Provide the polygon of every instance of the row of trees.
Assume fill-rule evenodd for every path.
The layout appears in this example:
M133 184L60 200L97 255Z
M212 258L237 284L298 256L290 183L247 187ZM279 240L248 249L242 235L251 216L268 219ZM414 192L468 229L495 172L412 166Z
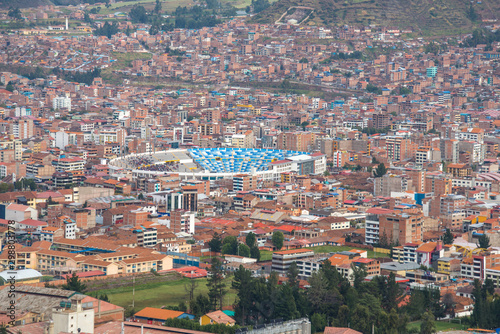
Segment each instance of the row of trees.
M252 231L246 235L245 244L240 244L236 236L228 236L223 239L221 235L215 232L212 239L208 243L211 251L228 255L236 255L254 258L260 261L260 251L257 242L256 236ZM275 231L272 236L272 243L278 250L282 248L284 243L284 237L283 233L279 231Z
M486 29L478 29L473 31L472 36L464 40L461 44L462 47L475 47L479 44L485 44L490 47L492 43L500 41L500 30L496 30L494 33Z
M439 302L439 292L427 290L414 291L407 306L399 307L398 303L402 300L403 292L398 285L393 274L388 277L377 276L370 282L365 282L366 268L353 266L353 286L327 260L319 271L313 274L309 281L310 286L307 290L299 289L298 267L293 263L287 273L287 282L279 286L277 273L272 273L268 279L252 277L251 272L241 266L235 273L232 287L237 291L237 301L235 307L235 316L238 323L244 326L266 323L274 319L288 320L303 317L310 317L314 331L322 331L325 326L349 327L364 333L387 333L409 333L406 326L410 320L422 320L423 333L431 333L435 316L444 312Z
M105 22L105 23L102 27L98 28L94 31L94 34L98 36L105 36L109 38L110 38L115 34L119 32L118 24L117 22L113 22L111 25L109 22Z

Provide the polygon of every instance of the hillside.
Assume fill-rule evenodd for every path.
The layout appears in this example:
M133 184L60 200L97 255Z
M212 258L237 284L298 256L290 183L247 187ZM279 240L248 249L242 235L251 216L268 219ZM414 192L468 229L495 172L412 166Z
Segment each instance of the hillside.
M28 8L54 4L55 5L77 5L83 2L79 0L0 0L0 10L5 10L11 7Z
M280 22L287 22L290 17L298 21L295 6L313 8L313 13L301 24L315 24L331 26L344 24L355 25L365 25L374 24L384 26L395 26L400 28L411 27L418 33L433 34L452 32L458 33L472 29L475 25L469 18L470 0L334 0L279 0L264 11L252 17L251 21L257 23L273 23L281 18ZM500 0L483 0L473 4L474 10L480 18L497 19L500 14ZM283 15L287 10L289 14Z

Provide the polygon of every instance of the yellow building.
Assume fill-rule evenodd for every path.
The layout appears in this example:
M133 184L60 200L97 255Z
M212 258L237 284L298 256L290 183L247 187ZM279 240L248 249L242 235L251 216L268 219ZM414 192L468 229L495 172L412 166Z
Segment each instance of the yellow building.
M200 318L200 325L219 324L223 324L227 326L234 326L236 322L235 320L226 314L222 311L218 310L204 315Z
M442 274L446 274L448 275L453 272L458 271L460 271L460 259L454 258L444 257L442 257L438 259L438 263L437 272Z

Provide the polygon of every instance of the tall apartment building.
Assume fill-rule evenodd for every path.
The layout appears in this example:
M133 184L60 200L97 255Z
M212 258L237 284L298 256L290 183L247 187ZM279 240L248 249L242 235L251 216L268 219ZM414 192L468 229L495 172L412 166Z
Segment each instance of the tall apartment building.
M401 137L394 136L392 137L386 137L386 145L387 155L390 160L397 161L405 160L410 158L414 156L414 153L416 148L416 144L412 143L410 139L405 138Z
M384 235L386 236L388 241L402 245L409 243L421 242L423 238L423 232L422 228L424 215L420 214L397 213L397 214L380 215L380 238Z
M339 143L337 140L329 138L322 138L320 142L320 149L321 153L325 154L329 159L333 156L334 152L338 151L339 147Z
M288 132L284 133L279 133L277 142L278 146L278 149L287 150L307 152L309 147L313 144L313 134L309 132Z
M66 109L69 111L71 111L71 98L67 97L55 97L52 101L52 106L54 110L61 109Z
M449 178L444 174L437 172L426 173L425 180L425 192L429 193L431 192L437 196L450 194L452 190L452 182L451 178Z
M248 130L243 133L235 134L232 135L231 142L232 147L239 148L254 148L255 146L255 139L254 134L252 130Z
M10 134L11 134L16 138L22 139L26 139L30 138L34 136L34 127L33 120L31 119L20 119L15 121L10 124Z
M185 233L194 234L195 231L194 218L195 213L184 210L175 210L171 212L170 219L170 229L175 233L183 232Z
M374 195L387 197L391 196L391 192L403 192L414 189L412 179L406 175L387 174L382 177L376 178L374 180Z
M373 117L373 127L377 129L381 129L386 127L389 126L389 118L388 114L380 113L376 113L378 114L373 114L372 119Z
M453 163L457 163L459 160L459 141L455 139L441 139L440 144L441 160L448 161L449 161Z
M14 160L18 161L22 160L22 143L21 139L16 139L12 138L15 136L9 136L13 139L0 141L0 149L5 150L13 150L13 156ZM0 161L1 162L11 162L9 161L5 161Z
M236 191L248 191L256 189L257 187L258 176L256 175L242 174L238 174L233 176L233 190Z
M183 209L187 211L197 212L197 208L198 204L197 205L198 195L198 188L195 186L186 185L181 187L182 188L183 198Z

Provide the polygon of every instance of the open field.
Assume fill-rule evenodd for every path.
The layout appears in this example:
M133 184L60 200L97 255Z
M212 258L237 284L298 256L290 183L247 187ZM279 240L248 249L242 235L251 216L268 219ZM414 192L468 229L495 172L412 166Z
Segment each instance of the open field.
M186 292L185 287L190 281L187 277L178 280L145 284L141 284L136 281L135 290L135 305L134 309L137 311L147 307L177 306L181 302L188 303L187 297L188 293ZM111 303L121 306L125 308L131 307L133 298L133 286L123 287L96 291L97 294L107 294ZM207 279L196 279L198 286L195 291L195 296L208 293ZM234 290L229 289L224 300L224 305L231 305L235 302L236 295ZM231 287L232 277L225 279L227 288Z
M123 1L117 2L113 4L108 8L102 5L93 5L88 7L89 10L96 7L101 7L99 14L112 14L117 12L121 12L128 13L134 5L139 5L144 6L146 10L151 10L155 7L156 0L132 0L130 1ZM196 2L192 0L161 0L162 8L162 12L171 12L175 10L178 6L187 7L193 6ZM229 4L237 8L245 8L251 4L251 0L222 0L221 3L222 5ZM271 3L278 0L271 0ZM199 3L204 3L204 1L200 1Z
M125 53L121 52L111 52L111 57L115 59L116 59L116 61L112 63L112 68L116 70L122 70L128 67L132 67L132 61L140 59L143 60L148 60L152 58L152 54L148 52L129 52Z
M144 6L145 10L151 10L155 7L156 0L134 0L130 1L125 1L117 2L113 4L108 8L102 5L94 5L87 7L90 9L97 7L101 7L99 14L112 14L118 12L122 12L127 13L131 10L133 6L138 5ZM163 11L171 11L175 10L179 6L192 6L195 2L191 0L162 0L161 2Z
M435 323L436 327L436 331L444 331L444 332L448 331L465 329L469 328L467 326L457 323L453 323L445 321L436 321ZM420 329L421 321L415 321L417 322L412 322L408 324L408 330L413 329Z
M310 249L314 251L316 253L326 253L335 252L348 251L352 249L356 249L356 247L346 246L319 246L315 247L311 247ZM272 253L274 252L263 250L262 249L260 253L261 255L261 261L270 261L272 258ZM369 258L389 257L389 255L387 254L375 252L371 250L368 250L368 254L367 254ZM363 248L359 248L357 249L361 249Z

